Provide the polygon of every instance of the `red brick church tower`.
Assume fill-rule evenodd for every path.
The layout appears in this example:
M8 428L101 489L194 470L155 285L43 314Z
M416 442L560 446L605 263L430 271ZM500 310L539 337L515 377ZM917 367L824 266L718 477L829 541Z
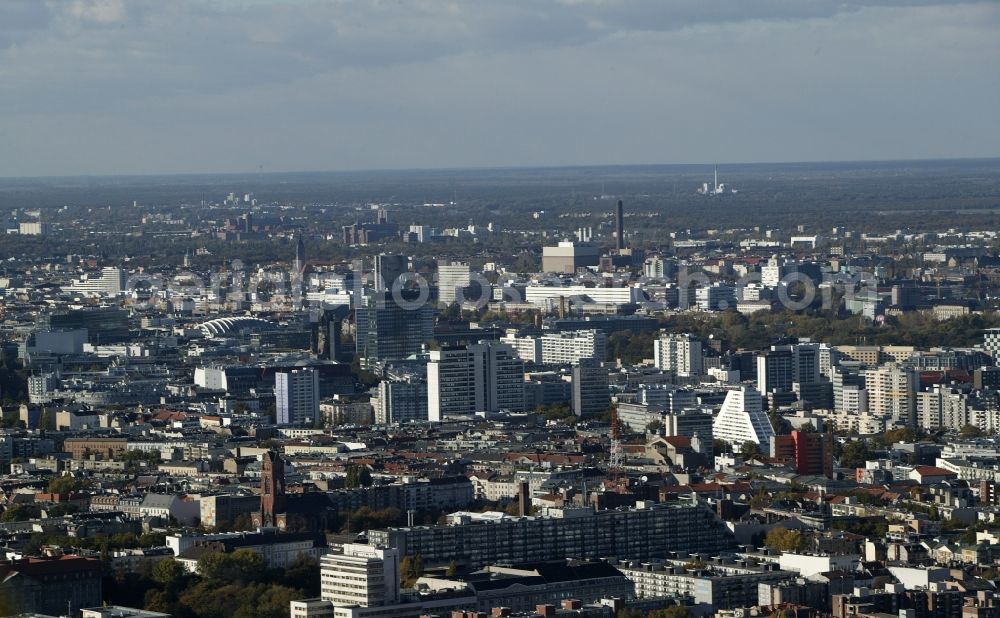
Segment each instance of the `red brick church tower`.
M285 521L286 504L284 463L279 454L269 451L263 456L262 465L260 525L264 527L284 527Z

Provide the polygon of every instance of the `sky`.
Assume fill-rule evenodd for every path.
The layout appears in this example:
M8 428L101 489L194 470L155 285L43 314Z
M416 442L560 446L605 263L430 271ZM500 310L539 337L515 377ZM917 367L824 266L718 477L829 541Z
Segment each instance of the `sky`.
M669 163L764 162L1000 157L1000 0L957 2L926 0L329 0L150 0L0 0L0 176L89 175Z

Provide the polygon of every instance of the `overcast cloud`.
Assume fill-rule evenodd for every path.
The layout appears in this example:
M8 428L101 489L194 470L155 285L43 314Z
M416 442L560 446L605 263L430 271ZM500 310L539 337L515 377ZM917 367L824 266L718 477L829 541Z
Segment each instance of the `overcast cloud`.
M72 1L2 0L0 12L0 176L82 174L203 172L542 165L833 160L1000 156L1000 1L940 2L929 0L554 0L309 2L76 0Z

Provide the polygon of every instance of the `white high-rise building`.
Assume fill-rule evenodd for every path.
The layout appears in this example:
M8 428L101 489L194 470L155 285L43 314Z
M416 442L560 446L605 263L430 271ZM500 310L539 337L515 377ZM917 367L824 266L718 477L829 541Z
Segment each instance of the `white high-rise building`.
M572 364L583 358L593 358L602 363L606 357L606 334L601 330L580 330L548 333L541 336L542 348L542 364Z
M426 421L428 417L427 407L428 401L426 380L409 377L408 379L383 379L378 386L378 394L371 399L376 423L381 424L399 424L414 421Z
M384 549L364 544L345 543L341 553L322 556L320 565L321 585L321 599L331 603L335 607L376 607L397 604L400 599L400 561L397 549Z
M73 282L69 287L70 291L88 294L112 295L118 295L126 289L127 281L127 272L117 267L104 267L99 274L91 274Z
M775 433L766 412L763 410L761 393L754 388L745 386L728 392L721 409L713 423L713 438L725 441L738 448L748 441L758 444L763 452L767 452Z
M960 393L937 384L929 391L916 393L916 415L919 428L929 431L943 430L959 431L970 422L970 414L967 395Z
M651 256L644 261L643 270L644 276L651 279L666 279L672 276L674 268L672 263L668 262L659 256Z
M409 233L413 235L418 243L423 243L429 241L431 236L433 235L433 230L429 226L421 225L410 225L408 229Z
M819 345L818 353L819 355L819 371L821 376L829 377L831 368L839 364L840 360L840 354L838 350L825 342Z
M537 307L545 309L549 309L560 306L560 304L581 301L591 303L614 305L635 304L644 298L642 290L638 287L633 286L621 287L589 287L582 285L559 286L529 285L524 288L524 301Z
M768 288L775 288L782 284L785 278L791 274L797 272L797 265L793 262L787 261L783 258L778 256L772 256L765 265L761 267L761 284Z
M768 288L773 288L778 286L784 274L782 266L782 262L777 256L773 256L766 264L761 267L761 284Z
M736 299L735 288L731 285L725 283L717 282L709 286L696 288L695 294L697 303L700 309L704 311L721 311L736 308Z
M984 350L995 359L1000 359L1000 328L990 328L985 330L984 335Z
M510 345L494 342L482 341L476 344L431 351L427 370L428 420L439 421L450 415L470 415L482 412L498 412L502 410L524 411L524 374L523 361Z
M300 424L308 422L315 422L319 417L319 385L318 374L314 369L304 368L285 372L279 372L275 374L275 393L277 420L277 424Z
M841 386L841 405L834 408L849 414L867 414L868 410L868 406L867 391L862 387L856 384L849 384Z
M438 303L444 305L450 305L461 300L461 290L469 286L471 282L471 273L469 263L438 261Z
M654 363L657 368L666 371L674 371L677 375L686 376L695 376L704 374L703 347L701 340L691 334L675 334L663 333L654 343Z
M594 358L601 362L605 360L607 352L606 344L607 338L602 330L591 329L591 330L548 332L540 336L518 337L515 331L511 330L500 340L504 343L512 346L523 360L539 364L572 364L583 358Z
M772 346L770 350L759 355L757 360L758 378L758 388L765 393L791 391L793 384L813 384L821 380L821 346L812 342L790 345Z
M501 342L512 347L523 361L538 364L542 363L543 354L541 337L535 336L519 336L516 329L508 329L505 334L501 339Z
M916 421L916 394L918 389L919 377L915 370L894 364L887 364L875 369L865 370L865 383L868 394L868 409L871 414L893 422L914 425Z
M23 221L19 223L18 228L20 235L45 236L51 232L51 224L46 222L30 221Z

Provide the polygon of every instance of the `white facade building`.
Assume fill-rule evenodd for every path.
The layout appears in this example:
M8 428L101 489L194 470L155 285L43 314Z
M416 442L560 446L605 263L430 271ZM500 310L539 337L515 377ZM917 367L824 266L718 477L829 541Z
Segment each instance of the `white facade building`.
M761 393L753 388L744 386L737 390L729 391L718 415L713 421L713 438L725 441L738 448L748 441L756 443L761 446L762 451L767 452L772 439L775 435L766 412L763 410Z
M893 422L903 422L908 423L916 420L916 395L918 388L918 375L915 370L894 364L888 364L875 369L865 370L865 383L868 396L868 409L871 414L882 417Z
M117 295L126 290L127 274L123 269L115 267L104 267L99 275L88 275L74 282L69 286L68 291L78 292L90 295Z
M560 298L571 299L588 299L592 303L621 305L637 303L641 296L640 289L633 287L590 287L577 285L575 286L529 286L525 288L525 302L544 309L559 305Z
M286 372L279 372L275 374L275 392L277 419L277 424L300 424L306 422L315 422L319 417L319 387L318 374L314 369L305 368Z
M444 305L449 305L462 299L460 295L462 289L470 285L471 281L471 273L469 263L438 261L438 303Z
M378 384L378 395L372 398L371 402L374 409L375 421L379 424L395 424L424 421L428 420L428 400L427 381L420 379L407 379L405 380L384 380Z
M330 602L336 607L348 607L352 606L371 607L391 605L399 602L400 561L398 553L395 549L382 549L368 545L348 543L344 545L341 554L330 554L322 557L320 566L321 584L321 599Z
M996 359L1000 358L1000 328L990 328L985 330L984 335L984 344L983 344L985 351Z
M500 341L513 347L522 360L539 364L572 364L583 358L595 358L602 362L606 359L606 345L607 337L602 330L580 330L576 331L550 332L537 337L531 336L519 337L511 330Z
M702 341L691 334L676 334L662 333L660 338L654 341L654 363L657 368L666 371L674 371L677 375L686 376L696 376L704 373L703 348Z
M502 410L524 411L524 375L523 362L511 346L501 343L483 341L477 344L431 351L427 370L428 420L438 422L450 415L470 415L482 412L498 412Z

